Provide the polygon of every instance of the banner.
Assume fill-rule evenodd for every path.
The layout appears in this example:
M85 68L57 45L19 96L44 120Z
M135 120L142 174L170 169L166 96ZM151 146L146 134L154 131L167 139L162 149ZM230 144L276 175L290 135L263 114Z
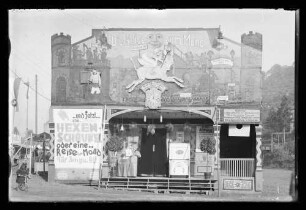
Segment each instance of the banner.
M27 83L23 83L27 86L27 90L26 97L28 100L29 96L28 98L29 86L29 82L25 82Z
M54 158L55 168L67 168L90 169L99 169L99 165L102 154L101 147L102 149L102 142L101 138L103 110L101 109L54 109L53 113L55 125L55 133Z
M18 96L19 88L21 80L21 78L16 78L14 81L14 96L17 101L16 108L17 113L19 111Z

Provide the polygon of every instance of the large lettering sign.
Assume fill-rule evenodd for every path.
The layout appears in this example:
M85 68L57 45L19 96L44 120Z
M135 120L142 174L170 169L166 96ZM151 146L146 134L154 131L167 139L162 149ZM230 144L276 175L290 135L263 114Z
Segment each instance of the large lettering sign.
M99 165L102 154L101 148L102 148L101 134L102 116L102 109L54 109L53 113L55 125L54 163L56 168L79 168L97 170L99 169Z
M224 122L260 122L260 110L256 110L238 109L224 109Z

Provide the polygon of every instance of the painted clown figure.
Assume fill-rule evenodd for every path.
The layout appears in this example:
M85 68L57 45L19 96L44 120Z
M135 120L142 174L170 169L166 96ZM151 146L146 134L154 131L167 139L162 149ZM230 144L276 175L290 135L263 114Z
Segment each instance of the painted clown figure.
M89 82L91 85L91 94L100 94L101 82L100 73L99 73L94 69L91 73L89 80Z

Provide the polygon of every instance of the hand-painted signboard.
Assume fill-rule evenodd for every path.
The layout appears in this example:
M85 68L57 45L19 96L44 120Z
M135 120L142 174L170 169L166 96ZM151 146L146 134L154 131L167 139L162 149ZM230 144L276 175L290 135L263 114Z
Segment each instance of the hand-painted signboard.
M235 123L240 123L245 122L256 123L260 122L260 110L241 109L224 109L224 122Z
M101 135L102 113L102 109L53 109L53 114L55 125L54 163L56 169L81 169L86 171L84 179L97 179L98 171L102 153L101 149L102 147ZM63 174L63 170L58 170Z
M188 143L169 143L169 159L190 159L190 144Z
M189 174L189 160L170 160L169 163L169 175L172 176L188 176Z
M253 180L234 179L224 179L223 182L223 189L226 190L252 190L253 188Z

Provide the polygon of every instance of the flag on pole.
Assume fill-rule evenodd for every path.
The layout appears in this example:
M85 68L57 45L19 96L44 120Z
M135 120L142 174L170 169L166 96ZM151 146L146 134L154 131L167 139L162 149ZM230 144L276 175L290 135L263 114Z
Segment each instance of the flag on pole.
M26 98L28 99L29 86L29 82L25 82L27 83L23 83L27 86L27 91Z
M17 99L18 99L19 85L20 87L21 78L16 78L14 81L14 93L15 99L17 103L16 104L16 111L18 112L19 111Z

